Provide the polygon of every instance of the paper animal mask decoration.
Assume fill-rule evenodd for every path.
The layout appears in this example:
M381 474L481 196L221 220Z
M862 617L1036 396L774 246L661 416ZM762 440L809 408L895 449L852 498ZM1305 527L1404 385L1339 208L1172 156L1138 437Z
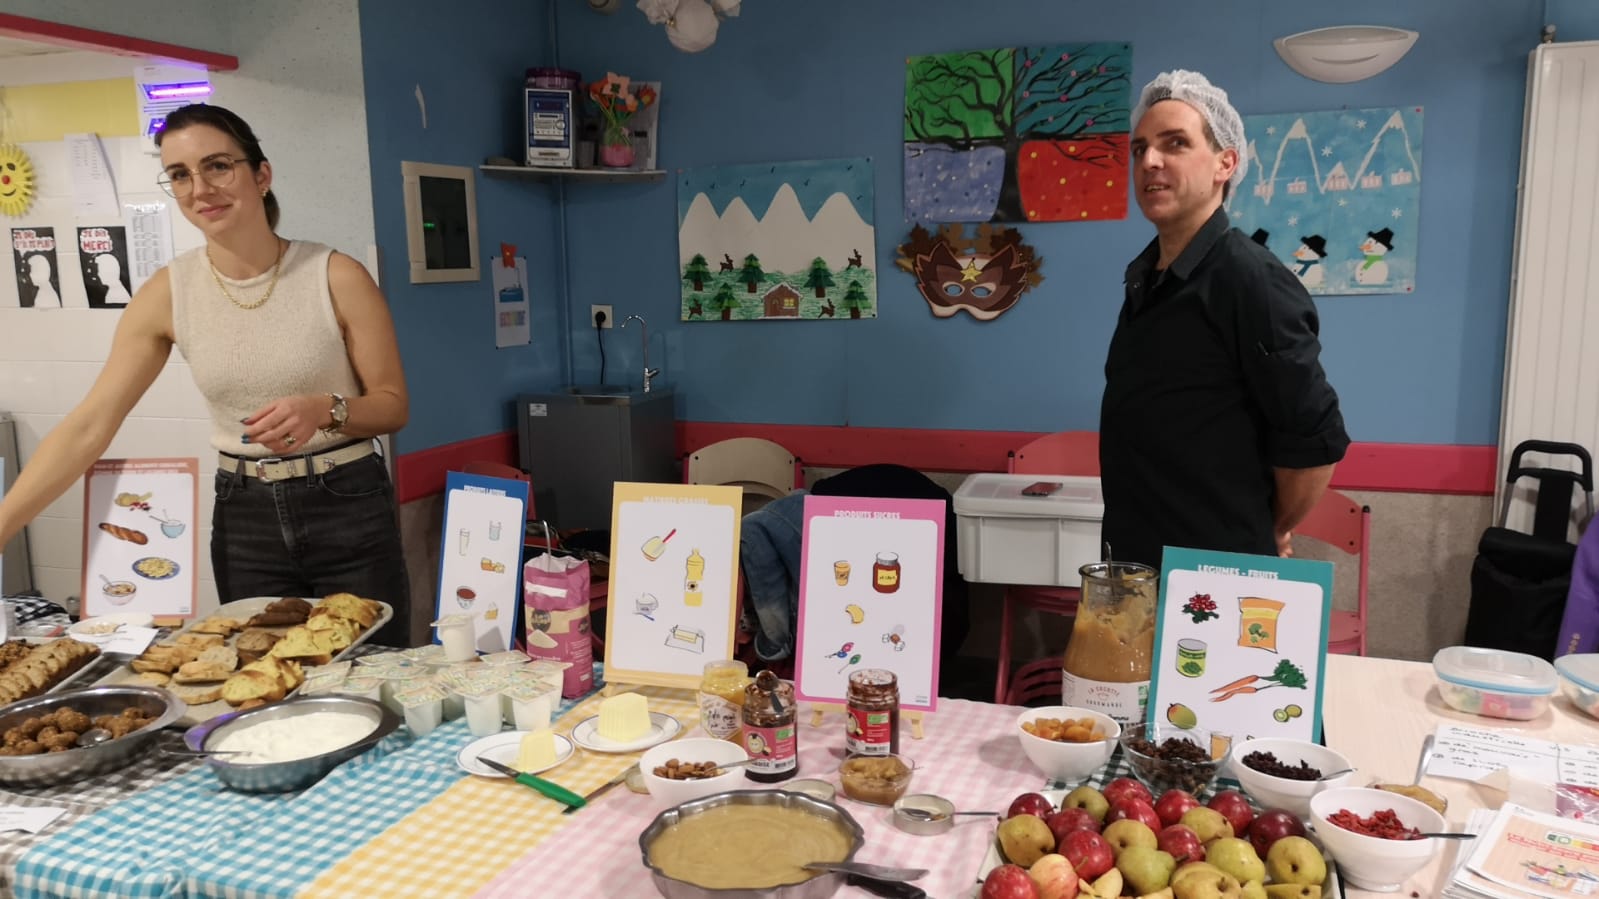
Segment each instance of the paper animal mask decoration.
M1041 260L1015 229L979 224L976 237L967 237L964 224L945 224L934 233L917 224L908 242L900 246L896 264L916 278L918 289L937 318L949 318L962 310L982 321L992 320L1012 308L1026 291L1042 282Z

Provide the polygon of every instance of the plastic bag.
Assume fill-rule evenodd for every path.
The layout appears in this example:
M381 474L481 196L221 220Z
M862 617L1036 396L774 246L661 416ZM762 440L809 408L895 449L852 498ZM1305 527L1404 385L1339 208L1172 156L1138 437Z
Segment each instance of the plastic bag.
M563 673L562 696L575 699L593 689L593 656L590 632L589 605L590 570L587 561L546 553L528 559L524 565L525 647L531 658L571 663Z

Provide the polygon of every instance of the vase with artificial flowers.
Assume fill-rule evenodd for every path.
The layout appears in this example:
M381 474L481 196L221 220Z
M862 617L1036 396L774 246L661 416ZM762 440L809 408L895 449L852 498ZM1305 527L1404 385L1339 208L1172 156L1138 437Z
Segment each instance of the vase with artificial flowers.
M630 78L607 72L606 78L588 85L588 96L600 111L602 122L601 142L599 150L600 163L608 167L624 168L633 164L634 152L628 122L641 110L655 103L658 98L655 89L647 83L633 90Z

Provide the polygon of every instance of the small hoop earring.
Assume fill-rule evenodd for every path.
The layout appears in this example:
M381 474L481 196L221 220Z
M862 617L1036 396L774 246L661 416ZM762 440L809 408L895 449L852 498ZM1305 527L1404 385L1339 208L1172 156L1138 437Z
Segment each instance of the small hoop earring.
M261 192L261 196L264 200L270 191L270 188L263 188Z

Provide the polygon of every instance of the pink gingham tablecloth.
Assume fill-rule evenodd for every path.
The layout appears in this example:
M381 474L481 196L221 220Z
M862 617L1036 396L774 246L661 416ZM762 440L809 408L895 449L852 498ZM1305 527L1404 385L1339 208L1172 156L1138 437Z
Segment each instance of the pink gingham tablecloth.
M619 788L573 816L577 819L519 858L477 894L473 899L516 899L536 895L643 898L657 894L647 868L642 863L637 837L663 808L651 797ZM960 810L1003 810L1018 793L1045 788L1045 778L1026 758L1013 731L1019 708L945 699L925 721L925 740L913 740L908 723L902 724L901 752L917 764L909 792L935 793L951 800ZM928 868L932 872L915 883L936 899L972 896L977 873L994 833L995 820L976 816L962 817L950 832L937 836L914 836L893 828L889 809L853 802L840 794L836 801L860 823L867 837L856 860L887 865ZM810 708L802 706L799 777L820 778L838 786L837 768L842 758L844 737L843 715L833 711L817 728L810 725ZM861 889L846 886L836 895L851 897L872 895Z

